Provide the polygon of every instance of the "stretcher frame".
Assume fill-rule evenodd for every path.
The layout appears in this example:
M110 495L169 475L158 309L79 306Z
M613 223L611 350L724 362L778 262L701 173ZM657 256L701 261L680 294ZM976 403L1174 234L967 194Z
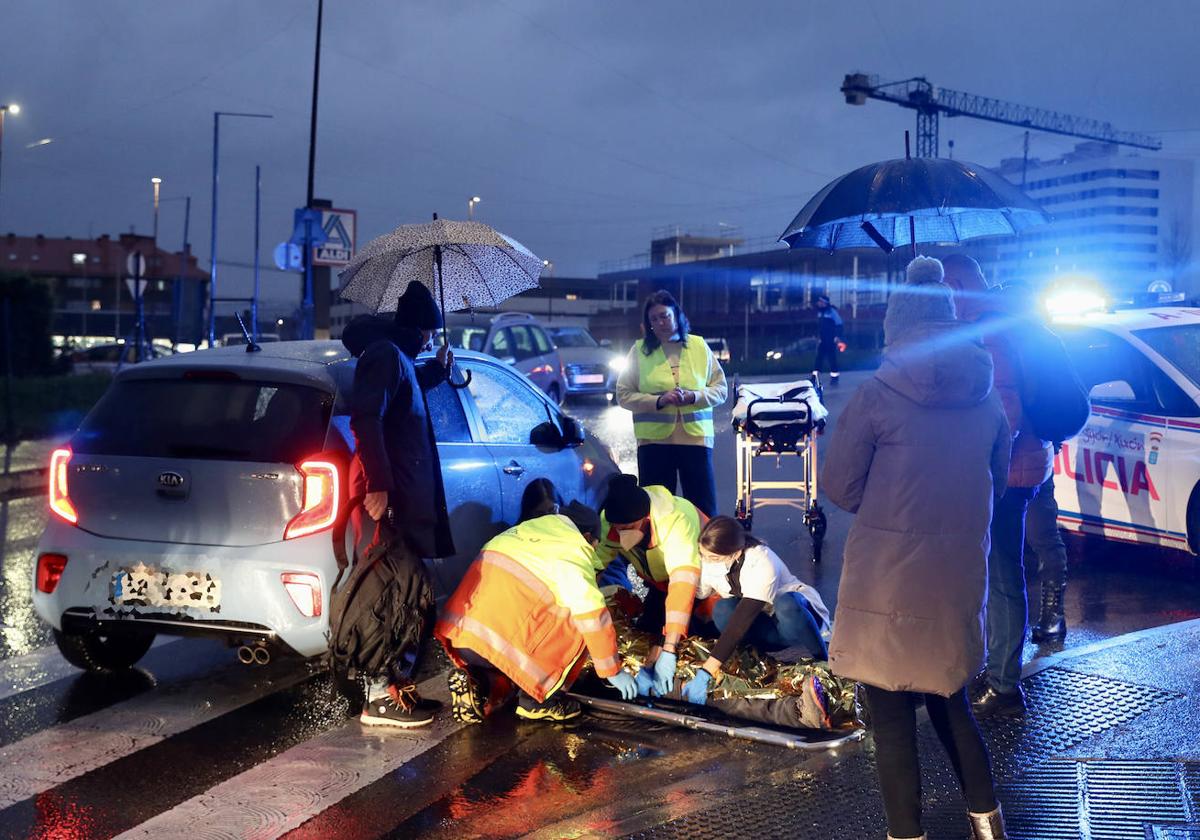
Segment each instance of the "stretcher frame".
M827 525L826 516L818 500L818 478L817 425L792 446L776 446L751 434L747 426L752 420L753 407L760 404L783 404L789 401L781 397L757 397L748 402L746 420L742 423L734 423L736 451L736 491L735 516L747 531L752 530L755 510L762 507L773 506L793 507L803 513L805 526L811 535L813 562L820 562ZM777 459L789 456L801 458L802 479L793 481L775 480L756 480L754 476L754 459L773 456ZM818 373L813 373L813 386L819 400L823 395ZM755 495L760 491L791 494L760 497ZM735 393L740 384L735 381Z

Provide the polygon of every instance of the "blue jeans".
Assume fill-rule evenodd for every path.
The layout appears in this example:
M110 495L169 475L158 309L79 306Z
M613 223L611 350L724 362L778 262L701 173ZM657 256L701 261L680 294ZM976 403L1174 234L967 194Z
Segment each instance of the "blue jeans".
M756 647L764 651L776 651L791 647L805 648L816 660L826 660L828 656L826 644L821 635L819 623L811 611L806 598L798 592L787 592L777 596L773 603L774 615L767 615L764 611L758 615L743 638L743 643ZM736 598L726 598L719 601L714 605L712 617L719 630L723 632L740 600Z
M1021 675L1021 657L1027 626L1027 602L1023 556L1026 510L1039 488L1010 487L995 504L991 525L991 548L988 560L988 588L986 609L987 649L986 663L989 683L999 692L1016 691Z

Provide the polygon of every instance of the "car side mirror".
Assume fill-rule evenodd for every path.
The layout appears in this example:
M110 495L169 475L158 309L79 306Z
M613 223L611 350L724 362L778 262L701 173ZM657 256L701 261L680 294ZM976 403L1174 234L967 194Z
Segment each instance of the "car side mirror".
M531 429L529 443L540 448L561 449L566 445L563 435L553 422L545 421Z
M586 438L585 428L576 420L570 417L565 416L561 418L562 426L562 432L561 436L564 446L569 447L576 447L582 445Z
M1108 401L1136 401L1136 396L1130 384L1123 380L1114 380L1094 385L1090 390L1089 395L1091 400Z
M598 341L599 345L606 348L612 346L611 340L607 338L603 338Z

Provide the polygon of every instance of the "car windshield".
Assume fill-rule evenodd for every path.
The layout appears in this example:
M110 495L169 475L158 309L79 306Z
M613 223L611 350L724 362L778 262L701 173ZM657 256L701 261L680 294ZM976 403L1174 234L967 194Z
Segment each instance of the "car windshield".
M284 383L253 382L219 379L117 379L88 415L71 441L74 451L83 454L227 460L293 464L322 451L332 404L332 396L316 388Z
M1133 335L1148 345L1188 378L1195 386L1200 387L1200 323L1165 327L1160 327L1134 331Z
M593 337L584 329L577 328L575 329L557 329L552 331L552 335L555 345L559 347L566 347L583 348L599 346Z

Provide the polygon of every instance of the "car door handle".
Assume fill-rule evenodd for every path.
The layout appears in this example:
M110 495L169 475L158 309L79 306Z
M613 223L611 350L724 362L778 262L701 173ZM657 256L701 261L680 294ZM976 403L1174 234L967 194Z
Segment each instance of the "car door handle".
M526 470L524 467L514 460L504 467L503 466L503 471L505 474L518 477L524 474Z

